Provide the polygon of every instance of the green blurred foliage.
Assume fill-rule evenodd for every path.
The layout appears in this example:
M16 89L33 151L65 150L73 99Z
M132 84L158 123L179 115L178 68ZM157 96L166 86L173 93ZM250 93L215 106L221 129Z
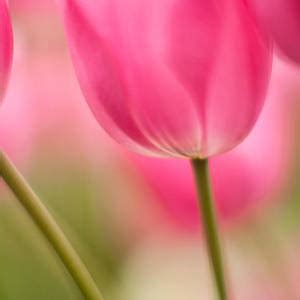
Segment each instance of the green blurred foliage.
M99 209L95 202L98 198L109 199L106 187L101 185L101 177L97 178L97 186L94 185L95 181L90 178L91 174L86 173L83 168L72 168L61 170L60 165L38 162L37 166L43 166L43 170L39 167L33 167L32 174L29 178L32 185L48 207L71 241L108 298L113 299L114 285L118 283L119 269L122 263L121 251L111 237L109 227L105 215L105 205L100 206L104 209ZM0 299L14 300L55 299L82 299L80 293L59 259L32 222L27 214L10 193L4 190L6 186L1 186L0 219Z

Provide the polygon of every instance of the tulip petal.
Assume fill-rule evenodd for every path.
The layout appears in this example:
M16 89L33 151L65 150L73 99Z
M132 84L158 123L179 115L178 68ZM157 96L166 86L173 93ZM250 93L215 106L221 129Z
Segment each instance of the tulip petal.
M156 151L155 147L144 137L134 122L133 122L126 104L125 100L127 92L121 80L122 74L111 49L108 48L105 39L100 37L97 31L93 28L84 15L80 6L76 1L70 1L66 0L64 10L66 14L67 26L68 33L70 37L69 41L72 56L73 56L82 89L88 100L89 104L97 119L108 133L112 135L118 142L127 144L134 147L149 149Z
M173 43L169 43L172 47L169 52L171 59L171 67L193 96L202 124L204 137L201 150L201 156L206 157L226 151L238 144L249 132L253 126L263 105L271 67L270 50L270 43L259 30L247 7L243 1L206 1L184 1L180 0L177 5L173 16L174 22L170 24ZM183 41L179 43L174 41Z

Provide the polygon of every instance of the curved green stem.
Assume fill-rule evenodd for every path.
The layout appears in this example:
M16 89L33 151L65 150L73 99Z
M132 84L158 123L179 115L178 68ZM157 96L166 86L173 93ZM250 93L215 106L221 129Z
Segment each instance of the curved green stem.
M47 209L26 181L6 155L0 150L0 175L12 191L33 220L50 243L60 258L87 300L104 300L93 279L78 255L68 240Z
M205 233L209 257L210 259L212 270L214 274L215 281L219 297L220 300L227 300L226 284L223 264L222 257L220 241L213 199L210 185L209 172L208 160L192 159L192 164L196 181L199 202L201 210L202 216L202 220Z

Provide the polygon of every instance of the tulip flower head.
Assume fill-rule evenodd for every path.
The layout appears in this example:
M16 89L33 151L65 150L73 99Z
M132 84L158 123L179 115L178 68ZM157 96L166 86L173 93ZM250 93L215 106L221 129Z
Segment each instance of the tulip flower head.
M275 41L278 46L282 52L284 54L292 60L300 64L300 0L249 0L253 5L255 11L258 17L266 29Z
M252 15L252 11L245 1L177 0L110 0L62 0L64 16L69 45L75 67L83 93L97 120L114 139L135 151L156 156L171 156L193 158L204 158L227 151L242 141L252 128L262 107L269 76L271 52L269 42L261 31Z
M2 98L7 85L9 75L11 67L12 59L13 44L12 29L10 19L8 12L7 4L6 0L0 0L0 100Z

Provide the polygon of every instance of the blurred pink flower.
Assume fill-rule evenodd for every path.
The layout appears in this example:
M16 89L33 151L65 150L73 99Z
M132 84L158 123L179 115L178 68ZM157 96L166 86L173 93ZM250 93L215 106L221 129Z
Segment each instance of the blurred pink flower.
M269 77L270 61L270 49L268 41L261 33L245 1L221 1L171 0L153 1L131 0L94 1L90 0L61 0L70 49L82 89L91 108L98 121L113 138L135 151L159 156L196 157L203 158L229 150L243 140L254 124L263 104L265 92Z
M296 62L300 63L300 0L247 0L254 4L255 11L262 23L275 40L277 44L284 54Z
M15 60L9 87L5 96L5 100L0 109L0 148L6 152L17 164L25 164L30 154L30 150L32 145L32 119L33 115L26 97L26 82L27 78L25 73L23 71L23 65L18 56Z
M289 95L284 86L288 83L284 80L285 76L292 77L286 67L276 64L274 68L274 75L270 92L261 116L250 135L238 146L230 152L211 159L211 169L215 196L221 218L226 220L241 216L265 204L269 199L273 199L283 186L288 173L292 154L291 149L291 133L289 101L285 97ZM170 220L184 229L196 229L199 223L198 219L196 195L194 187L193 174L188 161L144 158L135 154L132 159L137 168L138 173L143 175L146 183L150 186L163 209L169 215Z
M33 121L35 125L34 135L37 146L45 150L47 154L54 153L57 158L62 155L65 161L76 162L80 156L84 159L90 159L95 163L108 156L113 155L110 142L107 142L106 138L93 117L82 96L71 64L66 55L64 47L56 52L53 48L48 54L42 51L40 55L36 55L28 58L26 69L27 75L26 85L27 87L26 96L28 103L32 108L34 114Z
M79 87L77 79L74 73L74 69L68 55L63 34L63 29L54 5L44 3L45 7L38 1L28 1L22 2L15 0L12 11L15 17L16 40L22 49L20 57L23 66L17 71L22 73L22 82L23 86L21 99L26 103L26 107L30 112L32 128L31 143L38 156L46 159L51 157L66 163L78 163L83 164L87 163L87 159L91 159L93 164L106 158L104 154L113 155L110 144L105 141L106 136L98 125L86 104ZM24 20L23 16L27 16L27 5L31 7L30 18ZM43 16L41 21L41 13Z
M11 25L10 18L8 12L7 4L6 0L0 0L0 102L6 88L9 75L11 67L12 60L13 44L13 38Z
M28 154L31 142L31 130L30 121L31 119L28 106L24 98L24 78L23 67L19 53L16 53L15 57L14 66L9 86L6 95L5 100L0 109L0 150L6 151L13 160L24 163ZM6 88L11 69L13 49L13 34L6 0L0 0L0 97L2 98L4 91Z

